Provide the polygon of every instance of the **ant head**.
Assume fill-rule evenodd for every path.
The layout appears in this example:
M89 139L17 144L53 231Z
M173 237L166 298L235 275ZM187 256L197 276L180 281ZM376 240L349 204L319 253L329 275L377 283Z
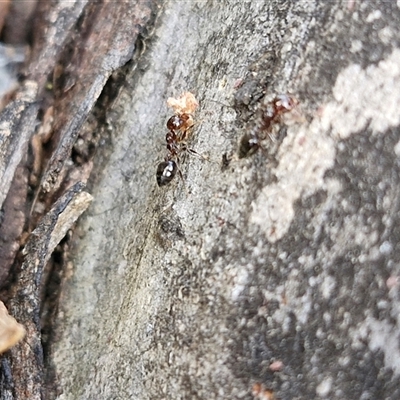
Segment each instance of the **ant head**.
M166 123L168 129L173 132L178 131L184 131L192 127L194 123L193 120L192 116L189 114L184 113L182 114L176 114L171 117L167 122L167 125Z
M163 162L162 162L158 165L156 174L157 182L158 186L164 186L170 183L175 176L178 169L177 166L176 162L172 160L168 160Z

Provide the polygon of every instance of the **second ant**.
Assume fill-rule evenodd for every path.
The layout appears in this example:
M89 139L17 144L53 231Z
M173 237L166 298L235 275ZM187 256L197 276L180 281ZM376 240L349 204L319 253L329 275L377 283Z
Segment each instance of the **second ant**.
M295 98L285 94L280 94L264 105L262 106L260 115L258 119L258 123L247 133L243 135L240 141L238 153L239 158L244 158L253 155L261 146L261 141L266 138L266 134L269 136L274 125L278 124L281 120L283 115L294 110L298 103L298 102Z

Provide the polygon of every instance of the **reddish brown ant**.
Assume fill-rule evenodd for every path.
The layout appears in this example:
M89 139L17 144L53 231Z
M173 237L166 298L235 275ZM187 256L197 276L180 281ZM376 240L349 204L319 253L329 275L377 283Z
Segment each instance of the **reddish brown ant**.
M238 154L239 158L244 158L252 155L261 147L261 141L265 139L267 134L269 135L274 125L280 122L282 115L292 111L297 106L298 102L296 99L288 95L282 94L277 96L272 100L262 107L260 116L256 125L253 129L243 135L240 141Z
M156 175L158 186L163 186L170 183L178 171L183 180L182 174L178 166L179 162L179 155L185 151L191 154L198 155L198 153L187 147L186 142L190 129L193 127L194 123L192 114L198 106L198 103L193 94L189 92L185 92L180 98L176 99L172 98L168 99L167 104L174 109L175 113L167 122L168 131L166 135L166 141L168 153L165 158L165 160L158 165Z

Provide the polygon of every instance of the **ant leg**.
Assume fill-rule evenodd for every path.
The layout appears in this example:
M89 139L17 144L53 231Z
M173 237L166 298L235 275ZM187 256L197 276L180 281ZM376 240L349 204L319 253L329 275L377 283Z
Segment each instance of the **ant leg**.
M187 188L183 174L180 168L180 161L178 157L176 159L177 170L181 180L182 180L183 186L186 194L188 197L189 193L188 188Z
M181 179L184 185L185 185L185 181L183 175L183 174L180 168L178 166L178 172Z
M193 149L188 147L184 149L189 153L189 154L204 160L208 160L208 157L204 155L199 153Z
M184 179L183 174L180 167L180 161L178 157L176 159L177 171L184 185L185 183Z
M277 141L276 137L270 132L268 132L267 135L270 140L274 143L278 142Z
M186 152L191 155L204 160L208 160L208 157L204 155L199 153L193 149L188 147L187 147L186 143L181 143L181 151Z

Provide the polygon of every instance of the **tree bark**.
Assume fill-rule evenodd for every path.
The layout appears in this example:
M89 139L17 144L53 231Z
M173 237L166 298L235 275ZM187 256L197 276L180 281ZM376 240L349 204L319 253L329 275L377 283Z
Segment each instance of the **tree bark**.
M400 398L399 298L400 288L399 248L400 64L400 7L394 2L333 2L272 0L268 2L203 1L156 3L76 3L59 14L60 21L71 21L59 31L64 41L53 41L53 62L43 63L46 74L39 74L41 57L51 46L39 34L27 75L43 94L48 74L54 70L54 97L45 104L54 106L54 132L47 166L42 172L38 196L50 214L71 185L85 180L94 200L74 230L58 248L45 284L57 291L41 296L40 284L34 291L43 316L33 329L44 347L44 358L36 398L81 399L343 399ZM156 168L166 155L166 122L173 113L165 101L186 91L194 93L200 104L187 145L205 157L180 156L180 172L169 185L157 187ZM261 129L266 108L278 94L289 94L299 102L294 112L286 114L267 132ZM238 159L240 137L249 132L255 133L262 146L252 156ZM19 347L30 343L29 315L15 305L13 316L23 315L29 337L3 359L3 383ZM24 399L18 387L23 369L19 373L3 398ZM16 294L8 304L23 303ZM49 16L58 6L47 4Z

